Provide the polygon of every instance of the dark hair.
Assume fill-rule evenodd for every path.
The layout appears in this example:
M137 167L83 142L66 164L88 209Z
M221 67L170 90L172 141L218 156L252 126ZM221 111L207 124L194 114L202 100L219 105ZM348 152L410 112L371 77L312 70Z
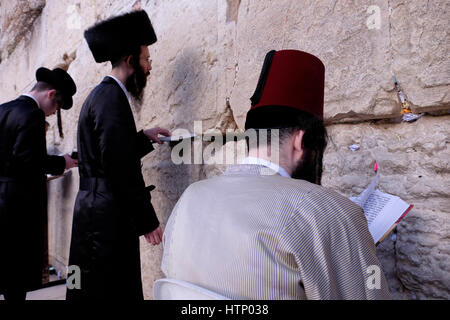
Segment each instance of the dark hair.
M301 129L305 132L302 141L302 148L304 152L304 156L303 157L304 161L310 161L312 167L306 168L310 170L303 170L303 178L308 181L320 185L323 171L323 157L328 141L328 135L325 127L323 121L312 115L307 113L298 117L299 126L283 129L281 134L280 132L280 143L282 144L286 137L290 136Z
M114 59L111 61L113 69L117 67L130 56L132 57L132 63L134 67L137 63L138 66L140 62L141 48L140 46L135 46L131 52L131 53L116 59Z
M52 85L46 82L40 81L38 81L33 87L31 91L37 91L39 92L49 90L56 90L56 93L54 97L59 105L63 105L61 104L64 103L62 93ZM59 134L61 138L64 138L61 116L61 111L60 107L58 107L57 112L57 122L58 126Z
M271 128L279 130L279 140L281 145L287 141L287 139L300 130L304 131L302 142L302 148L304 152L303 160L311 162L312 166L310 171L304 179L313 183L320 185L323 169L323 155L328 142L328 136L327 131L322 120L319 119L315 116L307 112L299 111L296 117L296 125L287 127ZM271 129L267 129L267 144L270 145L271 141ZM259 146L259 129L254 129L257 133L257 146ZM249 142L247 138L247 147L249 147Z
M56 90L54 86L46 82L38 81L33 87L31 91L41 91L52 90Z
M38 81L33 87L31 90L32 91L38 91L38 92L50 90L56 90L55 98L62 101L63 97L62 93L51 84L42 81Z

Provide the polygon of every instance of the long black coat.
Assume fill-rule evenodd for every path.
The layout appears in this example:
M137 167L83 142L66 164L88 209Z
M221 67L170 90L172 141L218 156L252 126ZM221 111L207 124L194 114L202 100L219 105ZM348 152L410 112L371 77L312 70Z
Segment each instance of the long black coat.
M45 238L47 199L46 173L57 175L64 173L65 159L61 156L47 156L45 132L45 114L38 106L34 100L26 96L21 96L16 100L0 105L0 292L12 287L29 291L41 286L42 272L44 265Z
M139 236L154 230L160 225L151 202L150 193L146 191L141 169L141 158L153 150L152 144L142 132L137 132L132 112L125 93L114 79L107 77L90 93L83 105L80 115L78 127L78 154L80 178L80 189L75 203L69 264L78 266L81 270L81 289L67 289L67 300L88 299L143 299L140 261Z

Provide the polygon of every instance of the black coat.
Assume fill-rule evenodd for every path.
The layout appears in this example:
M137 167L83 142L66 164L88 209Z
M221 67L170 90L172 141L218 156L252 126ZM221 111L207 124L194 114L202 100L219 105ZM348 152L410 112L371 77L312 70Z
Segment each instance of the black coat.
M65 157L47 156L45 132L45 114L38 106L34 100L26 96L22 96L17 99L0 106L0 293L11 286L29 291L41 286L45 246L47 198L46 173L57 175L62 174L65 168Z
M150 193L146 190L141 170L141 158L153 150L152 144L142 131L137 132L131 108L125 93L114 79L106 77L88 96L81 110L78 126L78 155L80 179L80 189L76 199L73 222L69 265L75 265L81 268L81 289L67 289L67 300L86 299L143 299L140 261L139 236L155 230L159 225L150 197Z

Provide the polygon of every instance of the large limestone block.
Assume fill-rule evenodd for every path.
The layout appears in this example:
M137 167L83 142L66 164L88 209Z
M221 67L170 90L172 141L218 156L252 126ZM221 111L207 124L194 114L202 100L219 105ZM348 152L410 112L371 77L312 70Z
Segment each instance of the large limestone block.
M417 209L412 211L407 218L404 223L399 224L398 231L398 240L396 249L397 265L397 274L404 287L413 292L412 298L427 299L449 299L450 295L449 291L450 285L450 245L449 241L450 219L450 212L444 213L435 210L426 202L417 206Z
M393 61L393 71L401 83L405 93L413 105L413 110L417 112L429 111L450 108L450 61L449 57L450 43L449 27L450 15L450 1L408 1L396 0L391 2L392 12L390 19L391 27L391 37Z
M450 162L450 138L449 117L430 117L426 116L413 123L387 124L380 123L352 125L334 125L327 128L331 139L324 158L324 168L323 185L348 196L358 195L369 184L374 175L372 162L377 161L380 168L379 190L398 196L409 203L414 204L414 209L399 223L397 239L389 237L376 249L394 297L398 299L423 298L448 298L448 245L450 212L448 208L450 193L449 174ZM351 151L348 146L356 144L361 148L357 151Z
M243 126L245 115L250 105L249 98L255 89L265 54L272 49L296 49L309 52L317 56L324 62L326 69L325 118L336 120L355 117L362 118L382 117L391 115L399 111L395 96L392 91L393 87L390 69L391 59L389 37L388 9L387 1L377 1L380 20L379 29L369 29L368 20L372 14L368 10L374 1L292 1L288 0L278 1L243 1L240 6L237 39L239 71L232 101L239 126Z
M380 167L380 179L379 184L382 191L395 194L411 201L418 199L427 199L431 196L437 198L448 198L450 187L449 183L450 165L450 147L448 142L450 138L450 126L449 117L430 117L426 116L413 123L387 124L337 125L328 127L331 139L324 158L324 173L323 184L330 186L349 196L360 193L369 183L373 176L373 164L376 160ZM355 144L361 148L353 153L348 147Z
M436 110L448 107L449 77L450 69L447 54L449 48L448 33L448 1L437 1L431 2L398 1L391 5L389 1L274 1L242 1L239 12L236 38L238 74L232 98L232 102L239 126L243 126L245 114L249 107L249 98L254 91L265 55L269 50L296 49L309 52L319 57L326 67L325 118L331 122L392 117L399 117L400 105L393 83L393 76L396 75L407 95L415 105L427 108L414 110L419 111Z
M0 42L0 63L7 58L14 52L18 45L25 37L29 38L32 32L34 22L40 15L46 4L46 0L34 0L30 1L22 0L17 1L0 1L0 35L1 33Z
M217 42L217 1L200 2L196 1L167 1L153 5L143 6L151 16L154 27L159 41L150 47L150 54L153 61L151 74L145 96L145 103L141 110L140 120L143 126L154 125L169 127L170 129L181 128L193 130L193 120L208 119L216 118L216 99L218 67Z

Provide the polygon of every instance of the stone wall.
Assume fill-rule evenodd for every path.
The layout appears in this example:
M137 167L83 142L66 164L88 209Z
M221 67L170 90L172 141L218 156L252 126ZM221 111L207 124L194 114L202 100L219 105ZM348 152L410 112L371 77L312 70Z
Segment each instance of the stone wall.
M194 131L194 120L202 121L202 129L242 129L266 52L272 49L297 49L307 51L321 58L326 67L325 115L331 140L325 156L323 184L347 196L358 194L366 187L372 177L371 166L376 159L381 167L380 190L399 196L415 206L399 226L395 235L386 239L377 249L395 299L448 299L450 295L450 201L449 197L450 81L449 40L450 3L444 0L426 1L384 0L339 1L335 0L215 0L161 0L133 1L56 0L12 1L0 0L0 101L7 101L30 89L34 81L34 71L41 66L52 67L60 66L68 70L78 85L73 108L62 115L66 139L59 138L55 119L50 119L51 126L47 138L48 147L55 152L69 152L76 147L76 125L81 106L88 93L111 70L108 63L96 64L83 38L83 30L95 22L140 6L149 12L159 40L150 50L154 65L142 108L133 109L138 128L161 126L171 130L182 128ZM143 160L143 172L147 184L154 184L158 187L152 194L153 202L163 227L178 198L190 183L218 174L224 169L222 165L174 165L171 161L171 148L163 144ZM50 246L52 263L63 271L67 261L73 205L78 183L77 169L66 177L49 183ZM152 281L163 276L160 270L161 246L154 248L141 239L144 290L146 298L152 298ZM409 123L399 121L401 108L393 83L393 76L397 77L415 112L427 114L415 122ZM359 151L351 151L348 147L354 144L360 145Z

